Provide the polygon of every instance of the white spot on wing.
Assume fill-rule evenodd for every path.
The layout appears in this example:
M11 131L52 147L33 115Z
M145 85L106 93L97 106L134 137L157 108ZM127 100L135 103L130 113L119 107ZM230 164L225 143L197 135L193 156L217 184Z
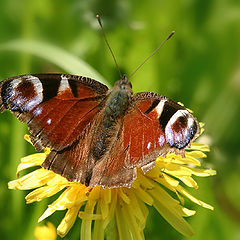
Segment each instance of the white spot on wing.
M50 125L52 120L50 119L48 119L46 123L49 125Z
M160 117L164 108L164 107L166 100L161 100L155 108L154 111L156 111L158 116L159 117Z
M69 84L68 79L65 75L61 75L61 80L60 85L58 91L61 92L65 90L70 88Z
M151 146L151 142L148 142L147 147L147 149L150 149Z

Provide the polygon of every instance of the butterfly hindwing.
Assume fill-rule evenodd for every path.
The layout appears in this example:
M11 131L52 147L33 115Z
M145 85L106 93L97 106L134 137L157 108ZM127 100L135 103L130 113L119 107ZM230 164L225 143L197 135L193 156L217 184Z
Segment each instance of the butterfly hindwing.
M105 97L108 88L104 85L96 81L89 78L64 74L41 74L37 75L24 75L10 78L1 82L0 89L1 94L0 101L0 111L8 109L12 111L14 115L22 121L27 123L31 134L32 141L37 150L41 149L48 146L52 149L61 150L70 145L75 141L99 110L99 105Z

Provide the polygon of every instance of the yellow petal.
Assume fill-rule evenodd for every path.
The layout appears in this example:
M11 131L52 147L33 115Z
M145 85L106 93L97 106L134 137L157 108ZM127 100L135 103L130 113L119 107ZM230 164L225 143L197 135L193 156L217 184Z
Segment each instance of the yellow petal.
M21 162L18 166L17 171L17 177L19 173L19 172L25 169L36 166L40 166L42 164L46 157L46 154L44 153L38 153L34 154L27 156L23 158L21 158Z
M54 213L56 210L50 207L49 206L38 220L38 222L40 222Z
M52 196L63 189L66 186L60 186L56 185L51 187L47 186L35 189L35 190L31 192L25 197L27 205L28 204L36 201L40 201L45 198Z
M179 179L186 185L189 187L191 187L197 189L198 187L197 183L196 182L192 177L188 176L185 176L181 177L176 177Z
M57 174L55 174L54 178L50 179L47 183L48 186L54 186L59 185L57 186L64 185L70 185L71 183L65 178Z
M80 211L78 215L79 217L80 218L84 220L92 220L90 221L95 220L100 220L102 219L102 215L100 214L94 214L92 213L90 214L83 211Z
M192 170L189 168L185 166L180 165L171 163L171 164L166 165L164 170L162 170L166 173L175 177L187 176L191 176L192 174Z
M35 188L40 187L46 184L50 179L54 177L55 174L53 172L43 169L38 169L24 176L19 179L12 181L8 183L8 188L11 189L15 189L26 190Z
M174 189L179 185L179 181L178 181L175 179L174 179L168 175L164 173L162 173L163 178L160 178L160 180L165 180L167 184L173 188Z
M173 208L177 205L179 205L179 201L178 201L170 196L159 184L155 183L153 189L147 191L153 198L155 203L155 200L162 201L160 202L164 202L166 203L168 207L173 207Z
M149 189L153 188L153 184L152 180L145 176L147 175L143 174L140 170L137 175L137 180L135 181L137 185L138 182L138 186L140 184L143 189Z
M40 164L35 162L33 163L20 163L17 168L16 175L18 177L19 177L19 173L24 170L29 168L41 165L41 162Z
M41 163L45 160L46 154L44 153L34 153L36 154L32 154L25 157L21 158L21 163L36 163L34 162L41 164L43 164Z
M30 136L29 134L25 134L24 137L24 139L32 145L33 145L31 141Z
M93 240L104 240L104 223L103 219L99 219L101 220L95 220L94 224L93 235ZM96 210L96 214L101 214L101 209L100 202L104 204L105 206L105 202L101 199L101 200L102 201L98 202Z
M130 200L127 194L124 190L126 189L123 188L119 188L118 193L119 195L125 203L129 204L130 202Z
M89 196L89 200L95 200L99 199L100 193L102 189L102 187L100 186L96 186L92 188L91 189Z
M175 192L182 206L183 204L184 206L184 199L175 189Z
M142 201L136 196L136 199L140 208L141 213L142 211L143 217L142 222L140 219L139 222L140 224L141 226L142 231L145 227L146 222L148 214L149 214L149 211L145 203Z
M57 230L58 235L62 237L63 238L69 231L72 227L75 222L77 216L81 205L79 205L79 206L68 209L68 210L58 227Z
M64 209L75 207L79 205L88 199L84 191L83 193L80 184L78 188L75 184L75 186L69 187L60 195L56 201L49 205L49 207L54 209L57 210L66 210Z
M115 216L116 214L116 219L117 227L119 235L119 240L123 240L132 239L132 237L129 231L129 224L128 219L125 219L123 215L123 213L122 206L119 205L119 203L116 207L116 211Z
M208 156L206 154L201 151L197 150L193 151L188 151L184 154L188 157L199 158L205 158Z
M137 198L132 190L129 190L128 192L130 200L129 208L132 209L132 213L138 220L141 225L144 225L146 220L146 215L144 215L143 211L142 211L137 199Z
M134 208L132 208L128 205L130 204L124 204L124 207L122 208L122 212L124 219L128 221L128 227L130 231L133 238L133 239L142 240L143 240L141 235L140 233L142 229L141 228L138 224L135 217L134 212Z
M157 188L149 191L151 195L152 195L154 199L154 203L153 205L162 216L178 231L182 234L189 237L193 235L193 231L190 225L183 219L182 214L182 207L178 204L176 200L174 199L158 186L155 187Z
M175 159L171 159L169 162L177 164L185 165L188 164L199 166L201 166L201 165L200 161L195 158L188 155L186 151L185 156L183 159L181 156Z
M216 175L216 171L211 169L206 169L192 168L188 168L191 169L192 173L193 174L197 176L204 177Z
M205 208L207 208L211 210L213 210L213 207L212 206L201 201L194 197L181 186L180 185L177 187L177 191L182 194L182 195L186 197L193 202Z
M106 188L101 190L101 195L105 203L108 204L111 202L111 189Z
M81 240L91 240L91 233L92 219L87 218L82 220L81 229ZM96 200L88 200L84 209L84 212L86 216L90 215L94 216L93 215L94 208L96 204Z
M185 157L180 156L182 155L177 155L173 153L168 153L166 157L164 158L160 157L158 159L157 157L156 164L162 167L166 166L164 164L164 163L168 163L183 164L183 165L190 164L198 166L200 166L200 162L190 154L188 153L190 152L185 152ZM204 154L202 154L202 156L207 156Z
M111 202L108 204L110 205L109 208L109 212L107 216L104 220L103 223L103 227L105 228L109 223L113 217L116 209L117 201L117 189L112 189L111 192Z
M170 209L162 203L164 202L155 201L153 206L154 206L161 215L179 232L185 236L190 237L194 234L194 233L191 227L183 218L183 217L178 214L171 209Z
M192 216L197 212L195 210L191 210L184 207L181 208L182 212L182 216L187 217Z
M154 201L152 197L145 191L141 188L139 187L135 189L136 193L136 194L138 197L140 199L145 203L151 206L152 206L152 205Z
M205 152L209 152L210 150L209 146L205 144L198 144L200 143L193 142L192 144L191 142L191 147L186 149L197 150Z
M102 199L100 199L99 202L98 206L99 205L100 206L102 218L104 219L108 216L109 212L109 204L108 204Z

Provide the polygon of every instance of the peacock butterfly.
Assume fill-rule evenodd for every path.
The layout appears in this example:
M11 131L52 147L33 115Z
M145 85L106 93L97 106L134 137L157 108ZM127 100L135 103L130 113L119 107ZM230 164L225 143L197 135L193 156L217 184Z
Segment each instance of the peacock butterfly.
M31 140L37 151L47 147L51 148L51 152L43 163L42 167L61 175L70 181L92 186L98 185L109 188L125 186L130 187L136 178L137 168L141 168L144 173L154 167L156 157L166 155L169 151L184 156L185 149L196 137L200 131L199 123L189 111L181 105L159 94L148 92L144 92L133 94L131 84L126 76L122 76L120 72L121 79L117 81L112 89L90 78L65 74L47 74L25 75L8 78L0 82L0 113L8 109L21 121L26 122L29 128ZM150 56L144 60L134 72L135 73L163 44L167 40L175 33L173 31ZM99 15L97 17L108 46ZM115 57L110 49L116 64Z
M110 188L124 186L129 187L136 178L136 169L140 168L145 172L151 169L155 164L155 160L159 155L164 156L170 151L184 156L184 150L199 133L199 125L196 119L187 109L175 102L159 94L148 92L144 92L133 94L131 84L124 75L121 80L116 82L113 88L109 90L106 86L90 78L65 74L41 74L37 75L24 75L5 79L0 84L0 112L8 109L20 120L28 124L31 140L37 151L47 147L51 147L51 152L42 165L43 168L51 170L73 182L80 182L86 185L93 186L98 185Z

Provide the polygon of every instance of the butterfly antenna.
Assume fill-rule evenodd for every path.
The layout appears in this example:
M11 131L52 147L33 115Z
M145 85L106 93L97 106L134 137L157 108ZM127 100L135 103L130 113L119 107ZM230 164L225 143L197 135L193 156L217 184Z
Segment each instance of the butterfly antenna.
M147 60L153 56L165 43L167 40L168 40L174 35L175 31L172 31L168 36L155 50L146 58L145 59L130 75L128 78L129 79L145 64Z
M122 80L123 76L120 70L119 66L117 62L114 54L112 50L106 37L106 36L101 20L100 15L97 14L96 17L100 26L104 39L108 47L113 58L118 71L121 78Z

